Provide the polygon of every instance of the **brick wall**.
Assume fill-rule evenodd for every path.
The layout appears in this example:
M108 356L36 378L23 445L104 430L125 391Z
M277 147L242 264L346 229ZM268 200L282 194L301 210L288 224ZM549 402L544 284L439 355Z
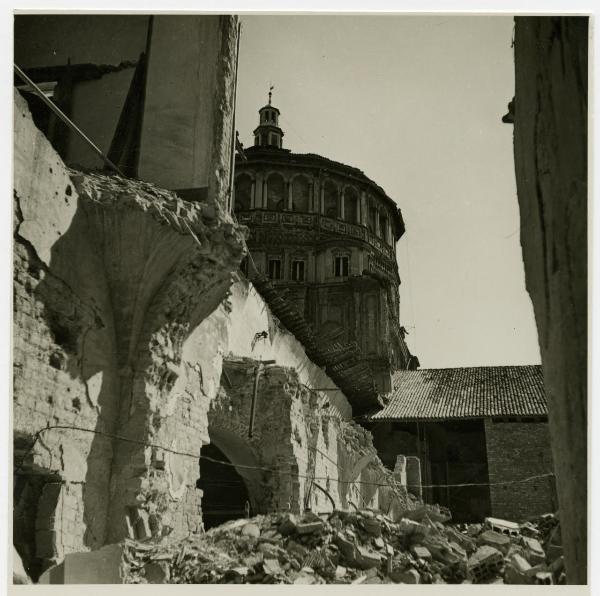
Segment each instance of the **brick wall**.
M556 511L556 506L553 495L555 482L550 478L544 478L513 484L493 486L494 483L523 479L532 476L553 472L552 458L547 423L543 422L520 423L504 422L493 422L486 418L485 427L489 479L492 516L519 521L531 516Z
M313 481L329 494L338 508L346 509L352 506L402 510L410 506L405 491L393 483L391 471L386 470L377 456L370 433L358 425L342 418L334 410L326 406L322 396L301 383L295 369L271 365L261 374L257 388L252 437L249 436L252 401L257 362L246 358L225 361L222 384L208 414L209 436L234 464L246 464L251 461L264 470L251 475L240 467L239 472L244 478L254 510L261 512L281 510L302 511L307 504L315 511L332 509L331 501L321 489L310 485ZM202 479L202 461L199 474Z
M185 535L198 528L200 496L195 487L198 461L72 427L166 446L190 453L199 453L206 427L206 413L211 396L193 358L191 363L182 357L185 340L224 298L243 253L242 233L225 214L208 204L190 203L144 182L68 170L42 134L35 128L23 98L15 94L14 250L13 415L15 470L15 542L30 563L45 567L70 552L96 548L129 535ZM33 442L38 430L57 424L71 428L47 430Z

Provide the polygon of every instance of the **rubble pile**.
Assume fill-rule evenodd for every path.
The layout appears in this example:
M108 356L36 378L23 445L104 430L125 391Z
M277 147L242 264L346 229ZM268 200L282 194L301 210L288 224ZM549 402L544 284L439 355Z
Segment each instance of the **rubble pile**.
M320 514L308 512L300 516L287 513L265 515L228 522L205 533L176 543L144 543L128 540L123 544L127 583L165 583L364 584L391 583L420 584L471 583L544 584L565 583L559 521L552 513L522 524L490 518L483 524L450 524L450 514L442 508L427 505L411 511L396 522L387 516L372 510L338 511Z

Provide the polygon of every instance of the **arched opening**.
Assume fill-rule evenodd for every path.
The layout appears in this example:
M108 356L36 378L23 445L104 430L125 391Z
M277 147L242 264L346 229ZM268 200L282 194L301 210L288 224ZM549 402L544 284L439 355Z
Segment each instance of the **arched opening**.
M309 181L303 176L296 176L292 183L292 211L308 212L309 208Z
M359 223L358 192L354 189L350 187L345 189L344 196L344 219L349 222L355 224Z
M378 215L377 213L377 209L375 205L372 201L369 201L368 206L368 213L367 226L369 231L374 234L376 230L376 223Z
M380 212L379 219L379 235L384 241L388 242L388 220L386 216L383 212Z
M63 524L62 498L65 485L64 480L57 474L22 461L20 468L13 474L13 544L22 560L25 571L33 581L37 581L41 574L55 562L56 549L62 538ZM28 450L34 439L16 432L14 445L17 458Z
M202 507L205 529L224 523L229 520L246 516L247 510L251 516L261 512L261 506L264 502L261 468L249 443L232 431L215 426L219 422L209 415L209 434L210 442L202 447L200 454L200 476L196 483L197 487L203 490Z
M324 215L331 218L337 218L339 213L338 208L338 192L337 188L334 183L330 181L326 181L324 187Z
M249 210L251 207L251 201L252 181L251 177L246 174L243 174L235 179L234 212Z
M248 514L252 515L252 508L248 489L244 480L238 472L229 458L213 443L202 446L201 453L201 462L200 467L201 475L197 482L197 487L203 490L202 505L202 513L205 530L222 524L229 520L244 517Z
M285 199L284 192L285 186L283 177L279 174L270 174L267 180L267 209L272 210L283 211L285 207Z

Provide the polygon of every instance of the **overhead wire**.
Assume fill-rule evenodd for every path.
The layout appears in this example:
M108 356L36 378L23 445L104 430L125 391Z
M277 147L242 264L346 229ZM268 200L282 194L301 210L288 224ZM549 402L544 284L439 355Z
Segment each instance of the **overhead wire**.
M32 443L25 453L16 469L15 474L21 470L27 457L32 451L42 434L51 430L64 430L85 432L129 443L157 449L176 455L193 458L197 460L204 460L238 469L262 471L283 476L313 480L333 481L345 484L357 484L389 488L393 490L397 489L399 485L393 485L388 482L378 482L359 480L347 480L325 476L321 477L296 473L264 466L256 466L229 462L213 458L202 454L180 451L161 445L102 431L82 427L63 425L51 425L39 429L35 434ZM554 473L545 473L514 480L509 480L500 482L447 484L439 484L419 485L423 488L446 488L488 486L502 486L523 483L542 478L553 477Z

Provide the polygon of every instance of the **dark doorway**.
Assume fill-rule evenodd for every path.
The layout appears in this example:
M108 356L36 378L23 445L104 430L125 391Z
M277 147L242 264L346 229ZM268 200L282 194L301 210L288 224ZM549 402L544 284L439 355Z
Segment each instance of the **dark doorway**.
M60 478L51 474L23 471L14 475L13 508L13 543L23 562L24 568L33 581L37 581L40 575L54 562L57 525L60 521L57 517L56 512L63 484Z
M252 515L249 495L245 482L225 455L217 446L211 443L202 447L201 458L207 457L212 459L200 459L200 477L197 482L197 487L203 490L202 505L202 512L205 530L224 523L229 520L244 517L248 514ZM217 463L210 460L218 460L226 463Z
M431 501L448 507L451 511L455 522L480 522L491 513L487 458L483 420L460 420L427 424L425 429L427 452L429 457L431 485L432 483Z

